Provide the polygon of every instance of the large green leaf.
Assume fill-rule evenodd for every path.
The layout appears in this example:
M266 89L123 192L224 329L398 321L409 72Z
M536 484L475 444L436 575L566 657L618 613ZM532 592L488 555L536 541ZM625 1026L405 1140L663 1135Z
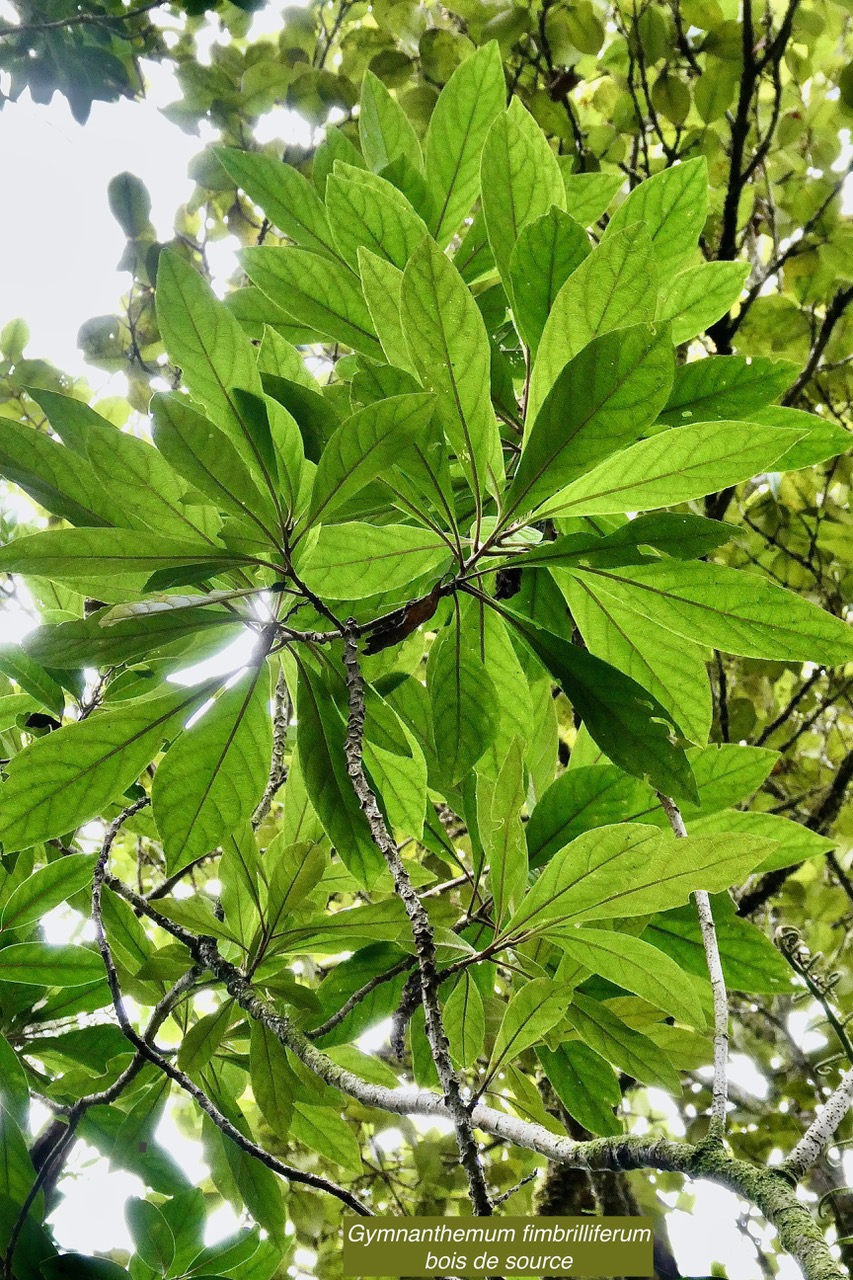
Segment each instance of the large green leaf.
M260 663L219 696L211 707L175 741L156 771L152 792L154 815L163 842L170 874L210 851L251 816L264 791L269 772L272 747L272 725L269 711L270 695L270 675L267 663Z
M526 344L535 356L541 336L557 295L571 274L591 252L590 241L582 226L558 207L553 207L542 216L528 223L521 232L512 251L510 262L510 277L514 319Z
M39 986L72 987L86 985L102 977L104 972L102 959L98 952L79 945L52 946L42 943L15 943L0 950L0 982L10 982Z
M362 488L398 461L400 453L423 436L435 407L435 398L425 393L390 397L355 413L342 424L330 439L323 453L315 476L307 518L309 523L327 522L334 513Z
M497 731L498 717L497 696L487 667L480 659L479 653L471 648L461 627L454 625L441 633L430 651L426 676L434 724L440 737L436 744L441 772L451 786L458 783L486 751Z
M661 425L682 426L694 421L731 420L750 416L778 398L795 379L798 367L792 362L758 357L715 356L680 365L676 370L672 391L659 419Z
M438 573L439 568L447 566L451 553L445 540L433 532L409 525L375 525L357 522L324 526L310 546L297 560L297 570L310 587L320 595L337 600L356 600L383 592L392 592L408 585L427 573Z
M555 575L566 597L573 618L590 651L631 677L650 692L671 715L685 737L698 744L707 741L713 718L712 698L706 667L709 652L693 641L698 637L677 636L651 617L637 615L625 605L596 591L594 579L557 570Z
M51 439L47 434L4 418L0 420L0 475L17 485L48 511L76 525L85 526L105 526L114 523L117 513L107 498L100 490L89 462Z
M226 435L195 409L183 396L159 393L152 398L151 407L154 439L158 449L175 470L209 498L222 510L249 520L268 540L275 541L276 514L270 495L256 483L243 459Z
M75 854L60 858L37 871L14 890L0 912L0 930L21 929L37 920L91 882L94 865L94 856Z
M566 364L598 335L654 319L656 304L656 273L654 256L649 237L641 226L633 226L597 246L570 275L554 300L542 333L533 368L527 406L527 422L534 422L540 407Z
M552 858L504 930L504 936L516 938L560 931L574 937L574 926L585 921L623 918L663 911L681 904L693 891L721 892L740 882L772 851L772 842L760 837L731 835L689 837L676 843L674 837L644 824L627 823L599 828L581 835Z
M794 433L750 423L716 421L677 428L636 443L622 453L604 462L539 507L537 517L558 515L598 515L672 506L735 484L768 469L792 443Z
M226 172L264 212L273 224L302 247L337 257L338 253L323 204L310 183L299 171L269 155L242 151L230 148L217 148L216 156Z
M297 745L303 778L308 796L326 832L346 866L364 887L371 887L385 869L384 859L372 840L367 821L361 810L345 765L343 747L346 734L346 723L326 685L317 673L304 662L300 664L297 694L297 714L299 727Z
M518 97L512 97L507 111L497 116L490 130L482 153L481 168L482 205L491 249L506 289L510 290L510 260L520 233L527 224L547 214L552 206L565 208L565 190L557 159L541 129Z
M248 275L256 285L287 313L332 341L340 342L373 359L382 359L382 349L376 338L371 318L356 275L342 262L330 260L302 249L261 247L243 251L243 261Z
M585 1043L580 1041L568 1041L553 1052L544 1045L536 1047L536 1053L551 1084L569 1114L593 1134L611 1136L622 1132L622 1126L612 1111L621 1101L621 1090L618 1079L609 1063Z
M621 173L610 173L600 171L564 174L564 181L566 196L566 208L573 218L584 227L588 227L599 220L605 212L624 181Z
M561 985L547 978L538 978L527 983L513 995L506 1008L496 1036L489 1063L489 1073L493 1074L503 1062L514 1060L526 1049L542 1041L546 1035L565 1015L568 998L567 992Z
M75 528L44 531L14 540L0 549L0 570L28 575L43 575L65 581L90 580L101 576L150 575L158 571L198 565L208 566L210 575L253 561L249 557L202 540L179 539L141 530Z
M83 721L66 726L34 742L6 766L8 780L0 786L0 839L6 852L12 852L61 835L98 816L109 803L119 797L160 750L165 738L174 732L211 691L208 685L179 690L154 698L129 701L113 710L98 711Z
M677 275L662 293L658 304L657 319L672 326L672 336L675 344L684 343L701 333L730 310L739 297L751 269L747 262L706 262L698 267L689 269Z
M156 297L158 323L169 355L181 368L184 380L192 393L209 411L215 423L224 430L245 462L259 471L269 489L274 489L271 445L268 438L259 437L234 395L235 388L261 395L262 387L253 348L238 321L217 297L202 276L177 254L168 251L159 258Z
M668 332L644 324L597 336L563 367L540 408L528 437L505 506L506 517L517 511L530 511L577 477L585 476L595 464L625 445L633 444L657 416L668 394L675 366Z
M358 252L359 271L364 295L374 327L385 355L396 370L414 374L415 370L403 331L400 307L402 283L402 271L385 259L361 247Z
M677 1095L681 1090L680 1078L667 1056L651 1038L629 1026L605 1003L577 993L567 1011L567 1021L588 1046L623 1072L645 1084L662 1088Z
M436 208L432 229L440 245L446 245L470 210L479 192L481 154L492 122L505 107L506 87L499 48L496 42L491 41L473 54L456 69L443 89L432 112L426 140L426 175Z
M536 625L522 615L502 608L531 650L569 698L593 739L613 762L634 776L647 777L652 785L677 798L695 798L695 785L684 751L671 741L668 725L671 715L635 681L583 649Z
M421 146L414 128L408 117L381 80L368 69L362 80L358 120L359 138L363 155L369 167L379 173L401 155L420 168L422 164Z
M507 937L527 937L542 933L567 933L574 938L574 926L588 920L612 920L668 910L699 889L716 894L741 881L772 851L772 842L756 836L691 836L674 844L675 837L641 823L623 823L586 832L552 858L502 933Z
M680 967L659 949L627 933L610 930L582 927L575 930L562 932L557 943L566 954L592 972L631 992L680 1021L692 1026L704 1027L705 1019L696 983L682 972Z
M342 257L354 270L358 268L358 250L364 248L402 269L427 234L426 225L407 200L393 185L379 176L354 167L338 164L328 180L326 202L336 243Z
M425 385L439 395L437 411L450 443L462 463L475 495L499 491L504 473L499 434L490 398L490 346L483 318L471 294L454 266L432 241L427 239L412 257L403 275L401 302L403 329L415 364Z
M712 908L724 975L728 988L735 991L778 993L790 992L793 984L792 970L780 952L763 932L750 922L739 917L729 894L721 893L713 899ZM701 978L707 975L707 963L700 926L694 906L690 904L657 915L644 932L643 937L668 954L687 972Z
M152 656L167 645L179 645L192 635L206 631L219 630L219 646L224 647L243 626L235 613L220 607L199 607L173 611L150 611L105 626L101 624L109 609L100 609L85 619L37 628L26 637L26 653L52 667L73 669L111 665Z
M853 659L853 633L848 625L807 600L759 576L725 566L689 561L662 560L625 569L585 569L572 572L598 599L632 611L640 627L646 617L687 640L746 656L837 664Z
M652 239L662 282L667 280L683 267L696 246L707 216L708 188L707 166L703 156L666 169L636 187L614 213L605 232L606 239L637 221L645 225Z

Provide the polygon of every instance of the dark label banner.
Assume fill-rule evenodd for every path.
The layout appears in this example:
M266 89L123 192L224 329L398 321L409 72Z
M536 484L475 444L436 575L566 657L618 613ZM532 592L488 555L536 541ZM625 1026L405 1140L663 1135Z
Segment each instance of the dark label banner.
M652 1219L636 1217L501 1217L487 1218L408 1217L344 1218L343 1275L349 1277L381 1277L385 1280L406 1280L410 1277L509 1277L533 1280L546 1276L611 1277L645 1278L654 1276Z

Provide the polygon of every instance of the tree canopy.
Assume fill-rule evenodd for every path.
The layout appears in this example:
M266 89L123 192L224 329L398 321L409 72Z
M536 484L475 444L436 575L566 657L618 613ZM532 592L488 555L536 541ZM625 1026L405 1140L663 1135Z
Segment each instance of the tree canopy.
M316 1275L339 1275L341 1213L646 1212L656 1217L658 1275L679 1275L666 1238L666 1207L698 1177L722 1182L747 1202L741 1226L772 1275L786 1252L815 1280L850 1274L853 1201L841 1164L853 1095L848 787L852 778L849 508L850 222L842 206L853 107L848 10L832 1L749 8L719 3L394 5L335 2L285 12L279 35L250 39L250 12L228 4L207 66L194 41L214 17L199 6L70 6L53 27L18 4L22 27L0 49L15 94L62 91L82 118L93 100L139 91L138 57L173 61L183 96L167 113L185 129L215 126L169 244L156 239L144 186L128 172L109 188L134 280L122 314L89 321L80 340L92 363L127 374L128 400L98 400L27 352L20 322L2 331L0 473L19 500L4 509L0 566L8 598L33 608L40 626L0 652L3 774L0 790L0 1249L8 1278L284 1276L298 1246L314 1250ZM127 1206L135 1252L107 1261L60 1255L48 1225L66 1158L78 1137L143 1180L147 1193ZM156 1137L167 1104L202 1147L211 1178L195 1188ZM310 150L253 140L257 120L282 104L314 128ZM213 289L205 247L228 234L246 246L232 289ZM205 1217L223 1199L246 1217L239 1236L205 1249ZM763 1078L763 1099L728 1075L729 1046ZM44 920L57 908L72 925L68 943L51 942ZM34 1136L26 1108L33 1097L54 1114ZM38 72L57 39L74 56ZM93 40L125 69L88 60Z

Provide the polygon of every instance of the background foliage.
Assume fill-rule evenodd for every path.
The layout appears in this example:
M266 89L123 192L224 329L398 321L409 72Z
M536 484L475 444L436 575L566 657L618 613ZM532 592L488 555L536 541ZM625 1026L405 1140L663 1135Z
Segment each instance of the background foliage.
M47 31L36 30L43 16L18 9L29 34L4 38L1 60L12 76L12 97L27 81L35 92L64 91L82 118L91 100L139 90L136 57L166 57L176 62L183 98L169 113L187 130L211 121L228 151L205 150L193 170L198 189L189 207L178 212L169 270L179 281L181 261L205 273L205 243L229 233L248 245L278 246L283 236L301 239L293 222L293 195L287 197L288 210L270 206L250 176L261 171L235 152L253 151L252 131L257 120L275 104L285 103L315 126L319 152L285 154L306 175L328 174L336 157L345 163L360 164L351 147L365 144L356 116L362 76L369 70L402 104L421 146L439 93L456 69L491 40L497 40L509 89L547 134L570 196L566 206L600 234L605 213L615 210L629 188L679 161L706 160L711 201L698 232L700 251L709 263L741 263L729 275L703 276L701 268L685 273L682 302L697 307L694 331L674 331L678 360L699 355L698 341L707 352L751 358L754 379L757 360L773 357L775 379L763 404L781 399L787 407L815 410L827 425L828 451L814 466L773 470L774 460L749 468L705 497L705 514L727 522L731 536L723 546L698 548L723 567L747 568L844 618L849 598L849 464L839 443L849 415L851 265L849 220L841 213L841 193L849 161L848 123L853 105L850 76L849 14L843 5L798 3L745 10L715 3L607 6L590 3L505 7L477 3L456 9L401 3L392 5L334 4L289 11L280 37L249 43L249 17L230 4L220 10L228 38L214 47L209 67L195 58L195 35L211 17L189 13L182 19L176 6L116 22L106 5L103 21L82 21ZM768 828L762 814L791 816L798 824L786 837L790 857L742 886L736 912L719 899L718 925L740 967L728 976L735 993L734 1047L760 1070L768 1091L763 1100L735 1090L731 1129L738 1151L760 1162L789 1147L811 1115L827 1069L833 1072L850 1047L843 1021L850 1008L850 974L841 961L848 934L853 891L848 870L846 790L853 772L850 736L848 678L836 655L816 653L731 656L708 635L709 654L691 653L680 640L675 647L683 670L690 659L693 673L709 657L714 702L701 694L702 682L668 670L655 692L681 690L679 727L692 742L710 726L711 741L774 749L779 754L765 778L726 801L741 816L731 818L737 829L759 834ZM323 1139L315 1128L301 1140L290 1116L287 1160L340 1177L328 1155L345 1151L360 1192L413 1211L440 1212L466 1205L464 1176L447 1172L455 1165L454 1137L415 1140L409 1122L365 1113L359 1103L351 1103L347 1140L339 1126ZM148 220L147 195L129 174L114 182L110 199L128 239L127 261L135 282L122 316L95 318L80 337L92 362L128 372L129 402L103 406L114 425L134 424L133 411L146 411L152 388L160 391L177 382L176 368L189 362L171 341L167 323L154 307L154 285L162 252ZM649 1122L673 1133L682 1123L690 1137L702 1135L708 1103L707 1078L694 1074L703 1059L691 1057L686 1039L675 1059L686 1087L675 1094L678 1119L656 1113L657 1099L634 1082L664 1087L672 1081L657 1059L644 1077L636 1059L616 1061L617 1076L607 1076L587 1039L570 1085L544 1098L530 1087L539 1069L530 1050L510 1070L509 1088L539 1120L572 1097L571 1132L606 1132L613 1123L610 1108L622 1092L631 1127ZM110 1080L107 1064L125 1049L96 1015L90 1028L57 1037L69 1025L55 1020L78 1011L60 991L36 1009L31 990L5 983L4 990L22 993L2 1003L9 1043L21 1052L33 1037L62 1040L26 1061L70 1090L79 1071L78 1091L89 1092ZM332 383L322 397L326 412L349 410L347 385L354 375L352 359L333 339L348 347L353 333L327 331L310 318L300 323L279 306L252 268L252 256L245 259L249 278L237 280L226 304L251 339L260 340L264 325L289 342L313 344L318 376ZM24 670L25 656L11 651L4 658L11 719L4 733L4 755L11 757L32 734L50 734L67 697L81 699L83 710L93 706L93 687L56 679L68 660L45 662L49 672ZM683 1184L676 1174L613 1176L567 1171L547 1179L539 1201L563 1212L588 1205L655 1204L655 1191L668 1193ZM491 387L500 408L512 418L507 387L522 391L525 372L500 289L491 286L487 259L477 253L477 222L462 259L493 342L492 370L504 377ZM45 416L61 436L47 397L28 395L27 387L70 392L85 400L85 388L73 388L60 374L25 356L22 326L13 323L3 332L5 418L46 428ZM578 734L567 701L553 698L540 677L535 706L542 736L540 760L528 763L545 784L557 764L571 763L566 779L594 765L594 751L583 733ZM312 989L327 1016L358 986L400 961L392 942L376 941L362 964L349 962L349 978L333 970L317 985L329 962L326 956L303 959L304 981L289 984L279 997L305 1001L310 1016ZM127 876L138 859L143 888L150 892L184 857L165 850L166 866L150 817L140 811L115 838L116 867ZM323 1274L333 1267L338 1213L329 1200L292 1186L288 1194L288 1215L302 1240L318 1248ZM222 1072L243 1070L246 1041L229 1042L220 1010L199 1017L186 1010L181 1066L198 1043L203 1068L220 1060L203 1057L223 1042ZM267 1227L262 1200L271 1193L250 1163L235 1170L233 1154L216 1156L217 1134L206 1131L216 1192L245 1204ZM133 968L139 1003L151 1006L165 989L157 984L176 978L175 957L162 937L160 967L140 973L141 964L153 964L149 947L132 916L122 916L127 946L143 948L124 967ZM853 1235L853 1208L837 1158L826 1157L811 1174L811 1187L826 1199L821 1209L828 1230ZM412 158L418 153L408 131L396 153L365 152L366 161L405 193L417 211L427 214ZM28 582L40 615L50 623L80 616L84 593L31 577ZM142 1075L137 1089L110 1113L120 1117L125 1106L129 1135L134 1124L151 1133L164 1098L161 1083ZM362 1002L341 1036L341 1045L400 1005L405 978L403 972L378 995ZM720 412L780 430L785 420L752 400L746 386L739 384ZM489 1162L492 1185L509 1190L540 1162L514 1149ZM101 1134L90 1111L86 1134L119 1165L138 1167L134 1139L119 1141L114 1130ZM696 949L687 918L677 910L666 921L667 941L685 968ZM143 663L114 683L115 697L134 695L159 671L149 663L148 642L131 660ZM597 615L572 586L568 598L580 631L594 653ZM263 1086L252 1080L265 1145L275 1150L276 1101L262 1102ZM422 653L410 639L394 660L376 655L373 677L392 676L395 660L414 671ZM723 292L721 307L704 312L710 278L746 285L737 305ZM824 1040L823 1048L803 1051L802 1021L788 1019L792 1007L808 1009ZM270 834L284 821L287 844L304 832L288 828L287 788L275 798L265 819ZM452 842L475 858L463 804L452 801ZM162 1171L149 1184L161 1195L176 1195L179 1177L160 1156ZM606 820L625 820L631 800L624 777ZM88 462L81 462L75 502L99 490L83 467L97 464L90 447ZM596 1061L597 1093L578 1104L578 1082L590 1079L590 1061ZM515 1193L510 1205L519 1212L533 1202L537 1184L533 1181ZM401 1130L403 1141L390 1150L376 1141L383 1124ZM125 505L138 485L122 487L113 470L111 501ZM608 998L624 1016L626 998L605 987L593 992L591 999ZM78 522L70 508L55 510L46 491L32 496L62 519ZM600 655L624 667L611 638L599 637ZM210 877L223 878L214 864L192 872L199 887ZM497 210L488 228L496 258L501 258ZM745 920L755 921L777 950L745 930ZM24 915L17 926L37 937L37 916ZM536 346L535 301L528 329L522 336ZM476 997L458 987L453 990L457 1005ZM73 6L72 18L92 16L94 9ZM22 44L35 48L37 57L22 61ZM331 117L338 126L323 142L323 128ZM374 1074L389 1066L379 1056L371 1059ZM266 370L293 381L293 369ZM283 148L270 145L265 151L277 161ZM499 154L494 154L489 172L499 173ZM498 260L505 282L512 265ZM274 339L268 339L268 361L275 358ZM138 1227L145 1240L158 1228ZM278 764L292 764L288 746ZM62 438L71 449L73 424ZM372 102L387 102L377 86ZM179 1218L190 1200L170 1211ZM675 407L667 425L680 423ZM493 679L496 658L485 664ZM697 502L680 510L698 514ZM456 764L465 766L464 743ZM491 727L477 724L479 738ZM7 458L4 473L15 481ZM95 591L94 599L117 603ZM16 946L26 935L13 932ZM837 843L827 852L827 835ZM93 44L105 54L93 58ZM426 860L434 874L440 865ZM20 590L12 579L7 590Z

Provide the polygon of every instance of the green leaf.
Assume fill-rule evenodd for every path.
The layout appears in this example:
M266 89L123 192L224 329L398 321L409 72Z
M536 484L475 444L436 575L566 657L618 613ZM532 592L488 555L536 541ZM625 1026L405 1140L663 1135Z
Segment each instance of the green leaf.
M402 270L427 233L426 225L407 200L393 185L377 175L352 167L338 164L328 179L326 201L335 240L341 256L354 270L358 269L359 250L363 247Z
M254 1019L250 1019L250 1076L254 1097L266 1122L278 1138L285 1138L289 1130L294 1108L294 1095L300 1086L288 1061L285 1048L264 1024Z
M596 337L567 364L555 380L530 430L505 506L505 518L514 512L531 510L578 477L584 477L597 462L623 447L634 443L657 416L668 394L675 366L668 331L642 324Z
M130 700L114 710L97 711L86 720L73 723L35 741L6 766L7 781L0 786L0 838L7 853L62 835L97 816L136 779L161 748L163 742L209 693L209 685L182 689L151 699Z
M793 976L788 963L770 940L752 923L737 916L736 907L726 892L713 898L712 908L724 975L728 989L734 991L777 993L791 991ZM687 972L704 979L707 974L707 965L701 932L694 905L690 904L656 916L642 936L668 954Z
M267 900L264 910L265 925L271 936L275 936L281 923L294 913L319 883L326 868L328 859L320 847L309 842L287 843L284 832L276 836L268 847L265 858L265 865L269 867L269 886Z
M526 889L528 876L528 859L521 813L526 797L522 739L515 739L493 784L484 778L478 778L477 797L480 834L490 867L489 885L495 906L495 920L500 925L520 903Z
M615 764L634 776L647 777L653 786L676 798L695 798L695 786L684 751L671 742L668 727L669 713L635 681L586 651L537 626L521 615L502 608L534 654L566 694L595 742Z
M60 858L37 871L16 888L6 902L0 914L0 930L20 929L36 921L91 882L95 860L94 856L77 854Z
M252 815L264 791L269 772L272 747L272 725L269 711L270 693L270 672L264 661L219 695L211 707L173 744L158 767L152 789L153 812L163 843L170 875L213 849Z
M666 282L686 265L686 261L695 249L706 219L708 184L707 165L704 156L668 168L639 184L612 215L604 234L605 240L624 228L638 222L646 226L654 246L661 282Z
M592 1133L602 1136L613 1136L622 1132L622 1125L613 1114L613 1109L621 1103L621 1091L618 1080L610 1064L582 1041L568 1041L553 1051L543 1045L536 1048L537 1055L548 1078L561 1102L571 1116Z
M651 693L668 712L685 737L694 742L707 742L713 718L712 697L706 669L708 653L694 637L677 636L649 616L638 616L627 607L596 590L596 581L592 576L556 571L555 576L565 595L573 618L589 650L636 681Z
M402 283L402 272L390 262L361 247L358 252L358 263L362 287L373 324L385 355L391 364L399 369L414 373L414 368L403 331L400 310Z
M29 1086L27 1077L18 1055L5 1038L0 1035L0 1109L10 1115L16 1124L28 1127L29 1117Z
M548 213L552 206L565 208L565 190L557 159L541 129L518 97L513 96L507 111L497 116L490 130L483 149L481 163L482 206L493 256L508 292L510 287L510 258L520 234L526 225Z
M779 471L791 471L815 465L828 459L847 453L853 444L851 433L842 425L803 411L781 406L771 406L760 410L751 415L752 419L761 425L792 429L801 433L801 437L775 461L774 468Z
M446 246L470 210L479 193L481 154L492 122L505 108L506 88L499 46L491 40L458 66L442 90L432 112L426 140L426 176L435 201L436 215L431 228L439 245Z
M781 815L767 813L727 810L691 819L690 830L698 835L724 833L753 835L773 840L777 844L771 854L755 869L757 875L799 864L811 858L822 856L835 847L837 842Z
M588 227L599 220L606 211L615 195L623 184L625 178L619 173L592 172L563 175L566 194L566 208L570 215L583 227Z
M329 838L347 867L360 883L369 889L385 869L385 862L372 840L366 818L360 808L345 766L343 747L346 731L345 722L326 686L317 674L303 660L300 664L297 694L297 711L298 725L297 746L301 768L307 794Z
M810 661L829 665L840 664L853 658L853 633L849 626L804 598L790 592L761 577L728 567L700 562L662 560L651 564L639 565L623 570L585 569L571 572L600 598L612 601L692 642L750 657Z
M572 273L557 294L544 327L532 372L526 415L527 423L533 423L549 391L569 361L598 336L654 319L656 304L656 270L653 249L647 233L641 226L631 226L618 235L601 242Z
M216 149L216 157L228 175L284 234L301 246L337 258L338 253L323 204L308 180L292 166L269 155L222 147Z
M358 1177L363 1171L359 1143L353 1130L342 1115L328 1107L307 1105L297 1102L294 1106L290 1129L291 1136L314 1153L318 1153Z
M793 434L751 423L713 422L681 427L645 439L599 465L538 508L537 518L559 515L571 516L612 514L675 505L733 485L771 468L778 457L788 448Z
M553 207L543 216L528 222L518 237L511 254L509 269L514 318L524 341L534 355L558 293L569 277L590 253L591 244L581 225L558 207Z
M188 1029L182 1039L177 1058L178 1067L195 1079L203 1071L219 1048L234 1016L234 1003L227 999L217 1010L201 1018Z
M575 993L572 1003L566 1011L567 1020L581 1038L598 1054L614 1064L617 1068L647 1085L659 1087L675 1094L681 1093L681 1082L678 1074L666 1056L650 1038L628 1026L604 1003Z
M212 544L208 531L212 513L204 503L201 494L188 491L188 487L156 449L146 442L93 415L96 419L85 428L85 447L100 489L111 498L114 508L122 515L112 523L177 537L194 539L200 537Z
M137 1256L148 1266L167 1275L175 1256L175 1238L167 1221L157 1206L151 1202L137 1197L130 1197L125 1204L124 1210L126 1221L132 1237Z
M427 394L392 396L358 412L343 422L330 439L323 453L315 475L306 523L328 522L333 514L361 489L399 460L399 455L423 436L435 408L435 397Z
M546 863L569 842L586 831L626 820L634 821L645 819L659 807L651 789L612 765L574 767L560 775L545 792L531 814L525 829L530 865L536 867Z
M627 933L584 927L559 935L558 946L570 957L592 972L629 991L687 1025L704 1028L705 1019L696 984L665 954L650 944Z
M454 624L442 632L431 648L427 664L426 677L434 724L441 736L436 745L442 774L451 786L459 782L479 760L495 736L498 722L497 698L488 669L466 642L458 625Z
M20 487L49 512L80 526L108 526L114 522L111 505L100 491L90 464L42 432L4 418L0 420L0 475Z
M647 914L677 906L698 889L716 894L743 880L771 851L771 843L759 837L722 835L682 839L676 847L673 836L643 824L627 823L595 829L578 837L552 858L502 933L507 937L529 937L558 931L574 937L574 926L585 921L623 918Z
M452 263L431 240L425 240L411 259L402 277L401 308L403 330L424 385L438 394L438 415L449 441L461 461L475 496L499 491L503 476L503 462L499 434L490 399L490 347L484 321L477 305Z
M567 993L560 985L548 978L539 978L526 983L514 994L506 1007L503 1018L497 1033L488 1068L488 1075L492 1077L503 1062L514 1060L527 1049L541 1041L550 1030L565 1017L568 1000Z
M30 637L27 637L27 651L14 644L0 645L0 672L13 680L28 694L59 719L63 717L65 709L65 694L61 686L51 673L43 667L33 654ZM60 669L66 666L65 662L53 662L48 659L48 665Z
M420 167L422 163L421 148L415 131L406 114L380 79L368 69L362 79L358 123L361 149L368 166L378 173L399 156L404 156Z
M53 946L42 943L16 943L0 949L0 982L10 982L36 986L71 987L86 985L104 977L103 963L99 953L78 944L74 945Z
M797 365L787 361L777 361L759 357L713 356L677 366L671 394L657 422L662 426L683 426L693 421L730 420L746 417L751 419L754 413L778 398L793 382L798 370Z
M101 576L150 575L156 571L203 565L213 574L251 562L251 558L204 541L181 540L139 530L73 528L44 531L14 540L0 549L0 570L48 577L70 582L90 580Z
M258 486L240 455L227 436L204 417L182 395L157 393L151 401L153 436L157 448L175 470L215 503L219 509L246 518L256 525L262 536L275 542L276 514L269 495Z
M472 1067L483 1051L485 1035L485 1015L482 996L470 970L464 970L456 982L443 1008L443 1022L448 1037L452 1058L462 1067Z
M254 283L288 314L333 342L339 342L375 360L384 357L357 277L345 264L327 259L303 249L262 247L244 250L242 258L247 273Z
M703 332L722 316L728 313L740 295L751 269L749 263L741 262L713 261L685 271L676 276L660 296L656 317L661 323L671 323L673 342L677 345L688 341Z
M262 387L253 348L236 318L216 297L209 285L190 265L174 253L167 251L159 258L156 297L158 323L169 355L181 368L184 380L191 392L209 411L214 421L227 435L245 462L263 476L268 488L273 489L271 446L269 440L257 437L234 395L235 387L261 396Z
M429 531L408 525L375 525L351 522L345 524L324 526L311 546L297 558L297 570L309 586L319 594L337 600L357 600L382 592L393 592L430 573L440 576L439 569L447 565L451 553L444 539Z
M211 607L139 614L105 627L101 623L110 610L102 608L83 620L38 628L26 637L27 653L51 666L73 669L89 666L107 666L152 656L165 646L177 644L196 633L223 628L219 636L223 648L243 627L233 612Z

